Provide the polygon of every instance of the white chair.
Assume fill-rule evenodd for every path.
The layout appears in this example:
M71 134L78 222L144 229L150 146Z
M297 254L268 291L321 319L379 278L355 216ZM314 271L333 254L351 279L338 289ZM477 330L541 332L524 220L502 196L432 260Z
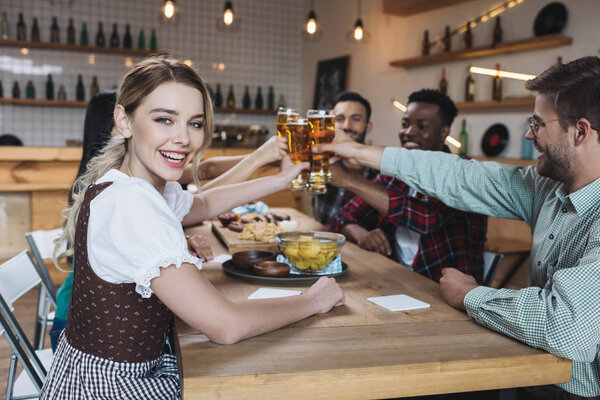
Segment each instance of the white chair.
M483 279L483 285L490 286L493 281L499 265L504 256L503 254L489 251L484 251Z
M26 233L25 237L28 243L40 276L46 285L42 285L38 298L36 318L36 322L33 339L33 344L36 349L42 349L46 332L47 326L52 324L54 319L54 312L50 312L51 305L56 307L56 303L57 291L44 260L52 258L54 246L54 239L58 238L62 233L62 228L51 230L39 230ZM42 288L48 288L47 290Z
M52 360L52 354L51 349L35 350L27 338L13 313L14 308L13 303L23 295L40 284L45 286L29 253L26 249L0 266L0 334L4 335L8 342L12 351L9 369L6 393L6 399L22 399L37 398L41 389ZM15 380L18 361L22 364L23 370Z

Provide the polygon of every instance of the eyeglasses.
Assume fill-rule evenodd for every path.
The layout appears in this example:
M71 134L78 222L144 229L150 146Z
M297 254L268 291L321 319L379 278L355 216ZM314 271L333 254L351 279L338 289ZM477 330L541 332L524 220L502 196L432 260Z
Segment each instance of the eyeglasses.
M540 126L544 126L548 123L565 120L575 120L579 118L575 117L569 117L546 121L537 121L533 116L529 116L529 125L530 129L532 132L534 137L537 139Z

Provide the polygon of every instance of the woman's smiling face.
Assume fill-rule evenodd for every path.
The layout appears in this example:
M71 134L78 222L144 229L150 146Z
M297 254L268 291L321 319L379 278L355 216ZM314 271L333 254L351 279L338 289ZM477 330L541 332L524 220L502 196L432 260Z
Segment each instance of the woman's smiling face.
M202 93L196 88L176 82L169 82L160 85L142 101L133 116L127 116L123 119L124 109L118 105L115 114L116 125L124 136L129 139L128 144L128 151L120 171L132 176L147 180L162 193L166 181L176 181L181 177L184 167L193 156L201 147L204 141L205 131L204 127L205 123L204 103Z

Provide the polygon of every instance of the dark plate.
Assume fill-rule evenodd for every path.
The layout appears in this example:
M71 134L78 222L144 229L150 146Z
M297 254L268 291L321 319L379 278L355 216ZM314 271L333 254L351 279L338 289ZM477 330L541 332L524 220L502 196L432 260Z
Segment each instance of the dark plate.
M239 269L235 266L230 259L222 264L223 271L227 274L235 277L250 281L259 283L278 284L283 284L310 283L314 282L323 276L327 276L334 277L342 275L346 273L348 269L347 263L342 262L342 270L340 273L325 275L303 275L291 274L287 277L270 277L255 275L253 273Z
M566 6L559 2L552 2L541 9L536 18L534 24L534 30L535 36L541 36L553 34L559 34L565 26L568 18L568 14Z
M498 155L500 153L505 149L509 139L509 133L507 127L502 124L498 123L489 127L484 134L482 138L481 145L482 150L485 155L489 157L493 157Z

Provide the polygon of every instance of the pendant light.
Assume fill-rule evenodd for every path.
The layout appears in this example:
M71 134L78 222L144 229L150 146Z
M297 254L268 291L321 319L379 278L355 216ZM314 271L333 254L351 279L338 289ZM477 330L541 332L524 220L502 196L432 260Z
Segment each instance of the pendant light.
M228 26L231 26L234 22L234 16L232 2L230 1L226 1L225 4L223 15L223 23Z
M236 31L238 28L240 23L240 19L238 15L235 15L233 7L232 1L225 1L223 12L217 20L217 28L222 31Z
M315 41L319 39L321 34L320 28L317 22L317 18L314 9L314 0L311 0L311 7L302 30L303 38L308 41Z
M357 19L352 30L347 34L347 40L352 43L364 43L368 41L370 35L369 35L364 26L361 17L361 0L357 0Z
M178 22L179 16L179 12L178 8L175 3L175 0L165 0L161 9L160 20L162 23L175 24Z

